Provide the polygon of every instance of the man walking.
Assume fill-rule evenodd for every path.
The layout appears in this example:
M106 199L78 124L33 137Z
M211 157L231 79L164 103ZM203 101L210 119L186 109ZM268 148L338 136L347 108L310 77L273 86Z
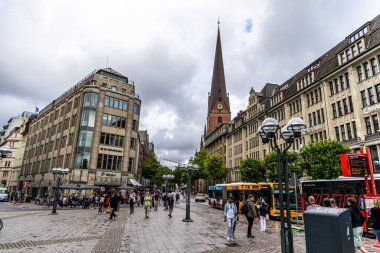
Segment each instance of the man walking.
M248 197L248 201L247 204L248 208L248 212L245 214L248 222L248 226L247 237L250 238L254 238L254 236L252 234L252 228L255 216L256 217L257 217L256 206L255 208L254 201L254 195L250 194Z
M227 222L227 241L233 241L233 232L235 221L237 214L237 208L235 204L233 203L233 199L230 197L229 197L227 202L224 207L224 221Z
M136 197L135 193L132 191L130 195L129 201L130 207L130 213L131 215L134 211L134 201Z
M110 200L110 207L112 208L112 212L111 212L109 220L110 219L114 218L112 217L117 217L117 215L115 213L116 209L117 211L118 203L118 199L116 195L114 194L113 194Z
M144 199L144 204L145 214L145 218L149 218L149 217L148 213L151 205L151 196L149 191L145 194Z
M168 215L171 219L173 211L174 207L174 197L172 193L171 194L171 190L169 193L168 203L169 209L169 213Z

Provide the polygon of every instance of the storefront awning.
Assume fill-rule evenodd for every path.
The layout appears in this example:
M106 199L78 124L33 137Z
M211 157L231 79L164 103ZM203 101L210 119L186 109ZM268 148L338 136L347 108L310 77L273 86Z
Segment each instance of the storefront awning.
M133 186L141 187L142 186L138 181L134 179L130 179L130 183L131 182Z

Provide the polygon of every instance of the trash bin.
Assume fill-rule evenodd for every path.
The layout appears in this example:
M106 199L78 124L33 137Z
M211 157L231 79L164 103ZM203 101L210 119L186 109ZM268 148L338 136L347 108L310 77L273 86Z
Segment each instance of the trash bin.
M350 209L340 208L316 207L312 209L304 212L305 237L306 241L306 247L307 253L355 253L353 233L352 229Z

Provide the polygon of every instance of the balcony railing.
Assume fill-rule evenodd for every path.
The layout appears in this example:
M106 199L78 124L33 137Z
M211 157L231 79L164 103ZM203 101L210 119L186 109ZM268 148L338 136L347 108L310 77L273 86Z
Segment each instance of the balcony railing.
M367 135L365 136L365 140L368 141L380 139L380 133L375 133L373 134Z
M356 144L361 140L358 138L359 137L348 140L343 141L344 144L348 145L352 145Z

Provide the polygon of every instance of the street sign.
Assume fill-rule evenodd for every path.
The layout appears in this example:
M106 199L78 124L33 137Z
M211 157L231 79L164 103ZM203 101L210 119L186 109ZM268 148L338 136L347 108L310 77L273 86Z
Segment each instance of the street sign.
M105 191L105 187L101 187L100 189L102 193L103 192Z

